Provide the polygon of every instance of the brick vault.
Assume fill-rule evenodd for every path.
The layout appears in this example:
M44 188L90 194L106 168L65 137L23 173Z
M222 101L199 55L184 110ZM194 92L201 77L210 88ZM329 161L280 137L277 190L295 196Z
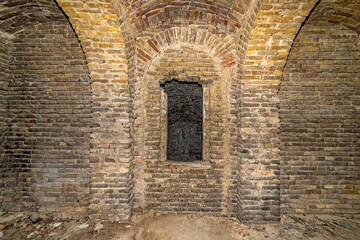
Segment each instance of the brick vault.
M360 80L360 2L355 0L278 0L149 0L6 0L0 2L0 144L1 183L0 208L7 211L53 212L64 215L88 215L95 219L127 221L132 214L152 210L164 213L190 213L237 218L245 222L280 221L280 213L331 214L360 215ZM186 141L196 145L196 159L183 161L175 156L178 149L173 146L170 154L168 144L183 144L179 137L192 131L197 133ZM186 121L169 126L170 112L188 117ZM199 102L200 112L188 113L187 107L192 108L192 101ZM187 97L186 84L201 86ZM180 85L180 90L170 90L163 86L170 82ZM170 108L169 91L178 99ZM198 131L186 127L199 121ZM181 99L187 99L180 109L176 104ZM170 127L184 125L170 134Z

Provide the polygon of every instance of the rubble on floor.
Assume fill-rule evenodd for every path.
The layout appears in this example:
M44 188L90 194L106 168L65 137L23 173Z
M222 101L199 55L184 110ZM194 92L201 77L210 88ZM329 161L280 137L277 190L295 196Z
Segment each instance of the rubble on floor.
M163 215L152 213L134 216L133 221L125 224L105 222L93 221L86 217L76 219L74 218L63 218L47 215L24 213L0 213L0 239L25 239L29 239L80 240L107 239L116 240L164 240L168 239L177 240L193 240L210 239L214 240L261 239L304 239L308 240L313 239L359 239L360 231L360 218L355 218L327 215L282 215L280 224L261 224L245 225L231 219L227 219L192 215Z

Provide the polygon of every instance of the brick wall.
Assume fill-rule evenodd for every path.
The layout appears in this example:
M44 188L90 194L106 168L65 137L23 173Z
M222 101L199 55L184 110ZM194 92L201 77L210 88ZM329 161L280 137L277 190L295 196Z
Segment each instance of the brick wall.
M245 20L242 28L238 30L236 40L236 60L237 65L236 74L236 80L234 86L232 86L232 95L235 95L231 102L232 108L235 113L235 119L232 119L232 129L231 131L235 140L232 148L235 153L230 155L237 161L235 172L235 181L237 182L236 191L236 215L238 219L242 219L252 218L251 213L253 209L252 207L245 207L254 204L254 199L259 199L250 191L253 187L251 181L246 181L246 176L251 175L252 171L248 171L246 159L250 158L250 152L243 143L243 137L241 129L243 125L241 120L245 111L242 109L243 95L243 90L244 86L248 82L243 81L244 65L248 43L251 37L250 32L254 25L259 9L259 2L254 1L245 16Z
M135 190L136 208L154 208L159 211L203 212L230 215L234 215L235 195L235 160L230 157L230 149L234 149L236 138L230 138L230 119L235 119L229 103L232 96L229 86L233 85L234 78L235 50L233 39L228 35L217 35L205 30L196 28L175 27L151 34L145 34L137 38L137 76L135 102ZM169 170L174 166L168 166L163 169L166 156L167 131L166 127L166 100L159 84L172 78L182 81L188 81L206 83L204 89L204 116L203 161L207 163L204 168L191 166L182 167L178 170ZM211 189L200 190L208 181L216 183ZM153 171L155 171L156 185L151 180ZM174 195L170 201L166 203L166 196ZM180 182L171 182L173 178L183 179ZM159 194L163 196L161 202L156 198ZM210 111L210 101L212 105L212 114ZM206 204L201 204L207 197ZM183 193L176 192L179 188ZM185 194L188 190L192 194ZM200 170L201 176L197 178ZM216 206L211 210L211 205ZM214 195L208 195L213 191ZM158 164L163 165L157 168Z
M9 106L8 111L9 119L5 158L3 164L4 171L5 187L3 207L8 210L25 210L50 212L54 211L66 214L83 214L88 210L89 196L89 167L90 137L90 90L84 55L72 29L63 15L62 19L27 27L14 35L10 65L11 73L8 102ZM58 16L62 16L61 11L57 9Z
M248 1L242 0L182 1L60 0L53 1L41 0L18 1L9 0L0 2L0 29L7 34L0 34L0 127L2 131L7 120L6 139L0 145L2 180L1 207L13 210L32 210L86 213L95 219L127 221L134 211L153 209L162 212L200 213L236 217L245 222L280 221L280 203L283 212L314 213L359 213L359 170L358 95L358 35L360 26L357 13L358 5L349 0L335 3L331 0L284 1ZM203 158L201 162L187 163L166 162L166 98L159 84L172 79L202 83L204 89ZM301 28L302 24L312 11L311 19ZM321 8L311 11L318 3Z
M292 44L298 30L315 5L316 1L312 0L304 1L285 0L281 1L269 1L263 0L260 5L255 19L249 18L250 29L246 24L243 37L245 41L245 55L239 67L241 73L239 87L241 92L239 104L239 129L238 127L240 164L239 181L239 219L249 222L280 221L280 147L279 134L280 130L278 105L279 101L278 90L281 81L282 71ZM254 21L253 26L250 25Z
M181 47L180 49L172 48L165 50L159 58L154 61L144 78L145 86L145 106L144 136L144 160L145 202L146 208L154 208L161 211L208 212L221 213L226 210L226 204L224 189L225 174L224 169L226 164L228 134L226 130L227 124L225 117L228 113L226 79L222 79L211 58L201 51L188 47ZM161 104L164 100L164 93L159 84L173 78L182 81L197 81L204 86L204 148L203 159L202 163L206 164L205 168L196 169L191 166L186 169L180 169L165 162L166 130L166 105Z
M7 100L8 94L8 88L10 76L10 54L11 42L10 36L4 33L0 32L0 166L2 166L4 159L5 147L6 133L7 115L8 104ZM4 186L5 182L3 177L1 177L0 186L0 193L4 192ZM3 195L4 194L0 194L0 202L4 202ZM5 169L1 168L0 173L2 176L3 170Z
M359 51L360 53L359 34L339 24L333 24L323 21L319 21L315 18L311 18L300 31L293 46L285 69L280 91L281 149L281 179L282 213L330 214L350 214L355 215L360 213L360 177L359 173L360 159L360 134L359 130L360 80Z
M128 221L132 214L133 190L134 183L133 178L133 107L135 71L135 55L134 40L126 22L120 20L116 14L114 6L110 0L90 0L86 1L58 0L58 4L69 18L77 34L85 53L91 84L91 121L92 127L90 155L90 218L124 222Z

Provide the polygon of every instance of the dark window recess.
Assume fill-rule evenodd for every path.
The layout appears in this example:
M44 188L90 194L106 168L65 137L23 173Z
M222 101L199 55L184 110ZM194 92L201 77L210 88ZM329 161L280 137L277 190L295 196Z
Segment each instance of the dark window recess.
M202 159L202 140L203 136L202 132L203 124L203 90L201 85L195 82L180 82L174 79L161 85L167 95L167 118L168 123L167 154L167 160L180 161L184 161L188 162Z

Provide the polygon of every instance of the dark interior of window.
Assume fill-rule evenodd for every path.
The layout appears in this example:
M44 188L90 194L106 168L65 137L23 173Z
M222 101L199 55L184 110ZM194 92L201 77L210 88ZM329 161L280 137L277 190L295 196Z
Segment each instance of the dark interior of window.
M167 95L167 124L168 129L167 148L167 160L176 161L182 161L189 162L198 160L202 160L203 122L203 86L195 82L181 82L174 79L161 85Z

